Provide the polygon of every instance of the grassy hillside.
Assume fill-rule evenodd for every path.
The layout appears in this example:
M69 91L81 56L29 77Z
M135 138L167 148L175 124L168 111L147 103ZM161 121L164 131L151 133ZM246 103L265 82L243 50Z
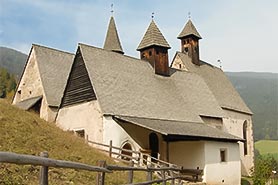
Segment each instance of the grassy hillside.
M0 47L0 67L7 69L9 73L13 74L18 78L19 78L21 74L24 67L25 63L27 59L27 55L16 50L4 47Z
M253 118L253 122L254 136L255 140L269 139L273 139L278 140L278 78L278 73L262 73L244 72L240 72L234 73L228 72L230 73L226 73L235 87L238 91L241 96L252 111L254 113Z
M259 151L261 155L270 155L274 156L274 157L278 162L278 140L262 140L255 142L255 148Z
M112 164L115 162L93 148L85 144L83 139L79 138L71 133L62 131L53 124L43 121L34 113L22 111L12 106L5 99L0 99L0 151L7 151L25 154L39 155L41 151L49 151L49 157L56 159L69 160L94 165L96 164L97 160L107 160L107 163ZM38 178L39 167L32 166L28 165L24 166L20 166L12 164L0 164L0 184L38 184ZM50 168L49 176L50 184L95 184L95 179L96 173L78 170ZM106 179L107 180L106 184L122 184L126 183L126 173L122 172L112 173L114 174L107 174ZM145 179L145 174L143 177L141 173L135 175L137 179Z

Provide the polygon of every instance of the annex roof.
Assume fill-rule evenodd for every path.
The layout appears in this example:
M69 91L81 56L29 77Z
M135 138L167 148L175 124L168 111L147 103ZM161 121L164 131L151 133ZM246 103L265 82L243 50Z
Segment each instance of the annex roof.
M42 96L35 96L37 97L33 97L22 101L15 104L15 106L19 108L24 110L28 110L35 105L38 101L42 99Z
M122 120L139 126L156 132L165 135L186 136L196 138L203 139L224 140L243 141L243 139L233 135L227 133L220 130L216 128L214 128L204 123L194 123L178 121L168 120L155 119L143 118L136 117L120 116L114 116L114 119L118 120Z
M139 50L152 46L160 46L162 47L171 48L170 46L163 35L160 31L156 24L155 24L154 20L152 20L146 32L137 49L138 50Z
M40 75L47 102L49 106L58 106L60 105L63 94L70 71L74 58L74 54L54 49L38 45L33 44L32 48L34 49L35 53L36 60L38 65Z
M230 109L250 114L252 114L251 110L249 109L242 99L239 94L235 89L230 81L222 70L214 66L202 61L200 66L198 66L192 63L189 57L185 54L181 52L177 52L176 56L180 57L184 64L186 69L190 72L194 73L200 76L206 83L215 97L219 104L222 108Z
M199 115L215 117L222 117L223 113L214 96L211 92L203 79L197 74L177 71L173 71L170 77L166 77L154 74L152 66L148 62L102 49L82 44L78 44L92 84L101 108L104 114L132 116L151 118L158 119L177 120L193 122L203 122Z
M117 30L115 22L113 16L111 16L110 21L109 23L107 32L105 41L104 46L103 48L107 50L114 51L118 52L123 54L124 53L121 45Z
M180 39L187 36L192 35L196 36L197 38L202 39L202 38L198 32L196 28L190 19L188 21L181 32L178 36L179 40Z

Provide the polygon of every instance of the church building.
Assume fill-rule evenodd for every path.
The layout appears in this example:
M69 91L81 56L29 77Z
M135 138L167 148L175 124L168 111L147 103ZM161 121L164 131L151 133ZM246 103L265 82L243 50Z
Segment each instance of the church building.
M142 152L148 151L150 156L164 161L191 169L203 169L202 181L208 184L215 184L240 185L241 175L249 175L252 167L254 154L253 147L252 113L221 69L201 60L199 50L201 36L190 19L188 21L178 36L181 44L181 50L177 52L172 60L169 59L168 51L171 47L153 19L151 21L137 49L140 55L140 59L125 55L122 47L113 15L109 23L106 37L103 48L96 47L79 43L75 55L52 50L44 55L39 52L40 47L33 46L16 94L13 101L15 105L26 106L26 101L37 102L39 100L55 113L55 122L60 128L77 132L90 141L109 145L110 140L116 148L130 148L135 151ZM33 74L27 71L35 68L40 69ZM52 84L54 77L59 84ZM61 70L57 65L67 66ZM32 88L40 92L35 94ZM36 74L37 78L30 75ZM32 107L30 102L27 107ZM57 60L52 59L57 56ZM28 94L28 90L33 92Z

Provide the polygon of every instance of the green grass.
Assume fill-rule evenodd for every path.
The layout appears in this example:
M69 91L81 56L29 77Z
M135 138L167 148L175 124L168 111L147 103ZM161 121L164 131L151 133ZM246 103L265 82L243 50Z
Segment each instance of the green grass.
M256 142L255 143L255 148L259 151L262 156L268 155L272 155L278 162L278 140L261 140Z
M6 151L24 154L37 155L43 151L48 151L50 158L80 162L96 166L97 160L106 160L108 164L116 164L115 162L105 155L93 148L85 144L83 139L76 137L72 133L63 131L56 127L54 123L49 123L40 119L37 114L20 110L10 105L6 100L0 99L0 151ZM38 184L38 177L39 167L37 166L26 165L24 166L12 164L6 164L0 163L0 184ZM50 168L49 173L49 184L95 184L96 173L80 170L66 169ZM114 172L105 176L106 184L122 184L126 183L127 176L127 172ZM145 174L141 173L135 173L135 181L145 181Z

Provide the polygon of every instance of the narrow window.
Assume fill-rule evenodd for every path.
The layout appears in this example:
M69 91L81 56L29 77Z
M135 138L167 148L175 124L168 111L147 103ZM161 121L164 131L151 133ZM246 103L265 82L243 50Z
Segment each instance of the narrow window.
M227 162L227 150L225 149L220 149L220 162Z
M149 51L149 56L152 56L152 51Z
M247 155L248 153L247 140L248 142L247 133L247 121L244 121L243 128L243 132L244 146L244 155Z
M179 69L183 68L182 67L182 64L179 64Z

